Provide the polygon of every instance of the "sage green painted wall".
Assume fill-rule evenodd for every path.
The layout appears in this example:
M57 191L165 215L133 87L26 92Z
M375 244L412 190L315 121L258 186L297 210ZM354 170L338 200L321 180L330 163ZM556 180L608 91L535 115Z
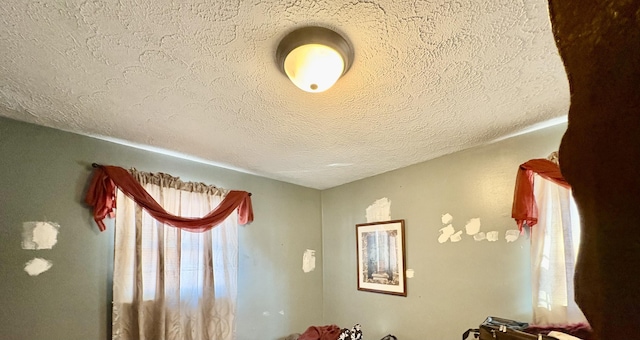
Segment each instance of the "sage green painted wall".
M528 322L531 317L531 289L529 269L529 239L523 236L513 243L505 242L505 230L518 228L510 216L516 172L519 164L533 158L544 158L557 149L567 124L563 124L532 133L445 156L429 161L330 189L322 192L324 273L324 322L347 326L361 322L366 339L379 339L390 332L402 340L459 339L466 329L477 326L487 316L500 316ZM357 291L355 224L366 222L365 209L375 201L384 197L391 200L391 219L405 219L407 269L415 270L415 277L408 280L408 297L402 297ZM439 230L444 227L440 217L447 212L453 216L453 225L456 230L463 230L467 221L473 218L481 218L481 231L499 231L498 242L475 241L463 232L462 240L457 243L438 243Z
M253 192L256 221L251 225L240 228L239 290L237 334L239 340L276 339L314 325L335 323L343 327L361 323L367 339L377 339L391 332L404 340L459 338L463 331L478 324L489 314L527 321L531 316L528 239L523 237L513 243L505 243L504 231L516 228L510 216L515 174L518 165L531 158L545 157L558 146L566 125L561 125L433 160L320 192L315 190L149 152L60 131L0 118L0 292L0 333L3 339L109 339L113 228L101 234L92 221L89 210L81 203L90 173L89 164L95 162L169 173L187 179ZM355 224L365 222L365 209L376 200L384 197L391 199L391 218L406 221L407 268L415 270L415 277L408 280L408 298L356 291ZM481 218L483 231L500 231L498 242L475 242L465 234L459 243L437 243L442 215L450 212L455 230L461 230L470 218ZM30 251L21 249L22 222L55 221L61 225L59 242L52 250ZM53 261L53 268L39 276L31 277L23 271L24 263L37 256ZM301 272L301 260L304 249L316 249L316 270L308 274Z
M91 218L90 211L81 203L90 173L90 164L94 162L136 168L143 171L166 172L186 180L205 182L226 188L250 191L253 195L255 222L239 229L239 277L237 335L238 340L276 339L322 322L322 271L320 191L149 152L65 132L0 118L0 321L0 338L15 340L69 340L110 339L111 274L113 262L113 227L101 234ZM57 244L50 250L21 250L22 223L26 221L54 221L61 225ZM39 256L53 262L53 268L32 278L23 270L25 262ZM304 249L317 250L317 268L307 275L301 270Z

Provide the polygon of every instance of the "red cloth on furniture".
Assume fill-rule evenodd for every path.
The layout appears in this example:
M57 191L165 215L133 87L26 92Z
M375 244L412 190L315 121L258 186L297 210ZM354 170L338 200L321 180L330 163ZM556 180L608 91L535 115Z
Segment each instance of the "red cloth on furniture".
M102 220L108 216L113 217L113 211L115 204L116 187L133 200L158 221L192 232L203 232L212 228L223 222L237 207L238 211L238 222L243 225L253 221L253 214L250 193L243 191L230 191L215 209L201 218L189 218L172 215L162 208L136 180L128 171L120 167L100 165L94 169L94 174L85 198L86 203L92 207L94 219L102 232L107 228Z
M547 334L552 331L556 331L571 335L580 339L585 340L595 340L592 329L588 324L581 323L579 324L566 325L546 326L530 326L523 331L532 334Z
M341 330L337 325L329 325L325 326L312 326L308 328L305 332L301 334L298 340L337 340L340 334Z
M513 204L512 209L512 216L516 221L521 232L525 222L529 227L533 227L538 221L538 213L534 195L534 174L537 174L544 178L564 187L570 189L569 183L565 180L560 171L558 165L546 159L533 159L520 165L517 173Z

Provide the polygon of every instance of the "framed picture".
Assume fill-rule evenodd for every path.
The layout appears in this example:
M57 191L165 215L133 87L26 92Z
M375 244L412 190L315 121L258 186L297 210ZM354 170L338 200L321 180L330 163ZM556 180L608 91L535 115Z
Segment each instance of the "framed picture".
M404 220L393 220L389 221L361 224L356 224L358 290L403 296L407 296L405 266Z

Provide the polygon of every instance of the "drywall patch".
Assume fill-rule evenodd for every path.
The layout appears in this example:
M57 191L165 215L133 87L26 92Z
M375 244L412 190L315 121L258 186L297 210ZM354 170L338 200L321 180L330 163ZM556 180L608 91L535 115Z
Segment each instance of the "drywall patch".
M507 243L512 242L514 242L519 238L520 234L519 230L515 229L517 230L507 230L505 233L505 238L507 242Z
M450 224L445 227L439 230L440 234L438 241L440 243L445 243L455 232L455 231L452 225Z
M315 268L315 250L313 250L307 249L303 254L303 263L302 268L305 273L312 272Z
M409 278L413 278L414 276L414 270L412 269L407 269L406 272L406 277Z
M448 214L450 213L445 213L447 214L442 215L441 220L444 225L451 223L453 219L452 215Z
M56 223L52 222L23 222L22 245L22 249L31 250L51 249L57 242L57 238L60 226Z
M391 212L390 210L391 202L388 198L384 197L375 201L375 202L366 209L366 217L367 223L386 221L391 220Z
M473 236L475 241L481 241L486 239L486 236L484 232L480 232L478 233Z
M31 276L36 276L48 270L52 267L52 263L50 261L40 258L34 258L25 264L25 266L24 270Z
M498 241L499 237L499 235L498 231L491 231L486 234L486 237L488 241L493 242Z
M465 226L466 231L467 235L473 235L477 234L480 230L481 225L480 218L473 218L469 220Z
M451 242L457 242L461 241L462 237L461 239L462 230L459 230L450 237Z

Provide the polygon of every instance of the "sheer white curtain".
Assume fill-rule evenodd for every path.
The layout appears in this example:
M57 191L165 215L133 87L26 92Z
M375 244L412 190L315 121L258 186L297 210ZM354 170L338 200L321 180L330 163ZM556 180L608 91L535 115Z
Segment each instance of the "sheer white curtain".
M117 200L113 295L113 339L194 340L214 339L219 340L232 340L235 336L235 319L237 287L238 238L237 233L237 213L233 213L222 224L204 233L190 233L161 223L153 219L129 198L118 191ZM195 183L183 183L177 178L164 174L152 174L133 171L133 175L141 184L168 212L185 217L202 217L218 205L224 193L217 188Z
M535 174L534 185L534 193L538 209L538 224L531 228L531 260L534 318L534 324L543 326L548 325L565 325L588 322L574 300L574 285L573 280L575 264L578 254L580 238L580 221L576 205L569 190L539 176Z

